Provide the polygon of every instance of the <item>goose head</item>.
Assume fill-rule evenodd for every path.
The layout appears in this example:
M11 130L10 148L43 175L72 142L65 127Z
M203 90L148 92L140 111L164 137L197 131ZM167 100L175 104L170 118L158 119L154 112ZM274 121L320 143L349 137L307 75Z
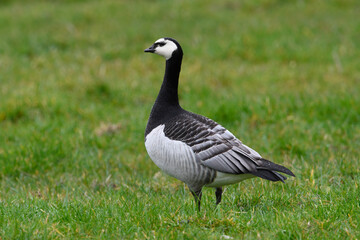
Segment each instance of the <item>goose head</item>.
M166 37L167 38L161 38L156 41L155 42L152 46L144 50L144 52L148 52L157 54L164 57L167 61L175 55L182 55L182 51L181 47L178 42L174 39Z

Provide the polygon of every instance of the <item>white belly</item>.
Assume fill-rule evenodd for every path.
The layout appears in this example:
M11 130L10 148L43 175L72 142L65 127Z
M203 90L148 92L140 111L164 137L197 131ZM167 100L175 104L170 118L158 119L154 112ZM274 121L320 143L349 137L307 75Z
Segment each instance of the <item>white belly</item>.
M250 174L231 174L219 172L218 171L216 177L212 183L205 185L207 187L219 187L232 184L237 183L244 180L255 177L254 175Z
M171 176L176 178L186 183L190 183L192 181L196 178L196 173L199 167L195 159L195 155L191 148L184 143L180 141L172 140L165 136L164 131L164 125L160 125L154 129L146 136L145 145L147 151L150 157L155 164L166 173Z

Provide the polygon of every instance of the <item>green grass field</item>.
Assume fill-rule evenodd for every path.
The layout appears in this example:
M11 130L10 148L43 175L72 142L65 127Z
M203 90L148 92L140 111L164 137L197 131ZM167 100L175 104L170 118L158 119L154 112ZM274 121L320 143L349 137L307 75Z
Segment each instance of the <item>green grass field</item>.
M292 1L270 0L234 0L118 1L114 0L94 1L21 1L1 0L0 8L0 239L273 239L360 239L360 233L360 32L360 3L356 0L304 0ZM263 156L292 170L298 177L287 179L286 184L269 182L258 178L227 187L221 204L216 208L214 189L204 189L201 213L197 212L192 196L184 184L161 173L147 155L144 145L144 131L148 116L161 84L164 70L164 58L142 52L156 40L165 36L175 37L181 44L185 53L179 89L181 104L185 109L210 117L224 126Z

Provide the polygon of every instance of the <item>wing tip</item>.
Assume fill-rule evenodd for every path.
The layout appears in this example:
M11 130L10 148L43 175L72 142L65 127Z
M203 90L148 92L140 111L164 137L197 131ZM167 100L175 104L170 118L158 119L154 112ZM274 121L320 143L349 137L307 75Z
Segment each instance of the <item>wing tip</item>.
M260 169L260 170L250 173L256 176L267 180L274 181L280 181L284 183L287 178L281 174L271 170L265 169Z
M279 172L284 173L290 176L296 177L296 176L292 171L287 168L283 166L272 162L266 159L262 158L261 161L262 164L261 165L259 169L264 169Z

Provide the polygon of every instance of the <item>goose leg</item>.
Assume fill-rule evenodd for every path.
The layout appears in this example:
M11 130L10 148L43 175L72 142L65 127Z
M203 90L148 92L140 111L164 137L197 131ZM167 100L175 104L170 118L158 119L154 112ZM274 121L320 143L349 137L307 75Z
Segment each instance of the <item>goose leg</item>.
M201 199L202 195L202 191L201 189L197 191L192 191L191 189L191 192L194 197L195 203L198 207L198 211L200 211Z
M218 187L218 189L217 187L215 192L216 196L216 205L218 205L221 201L222 194L223 192L222 187Z

